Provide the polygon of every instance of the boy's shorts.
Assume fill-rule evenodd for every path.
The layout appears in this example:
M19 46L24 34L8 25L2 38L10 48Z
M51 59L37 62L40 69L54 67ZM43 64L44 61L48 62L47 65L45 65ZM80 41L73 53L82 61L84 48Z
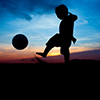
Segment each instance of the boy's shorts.
M50 38L46 44L46 46L59 47L61 46L61 39L60 34L55 34L54 36Z
M71 41L67 42L64 46L63 44L60 49L60 53L64 55L68 53L69 51L69 49L71 45Z
M64 38L61 38L60 34L55 34L54 36L50 38L46 44L46 46L55 47L61 47L60 52L60 53L64 55L64 54L68 53L67 50L68 52L70 45L71 47L71 39L66 39L66 36L64 40Z

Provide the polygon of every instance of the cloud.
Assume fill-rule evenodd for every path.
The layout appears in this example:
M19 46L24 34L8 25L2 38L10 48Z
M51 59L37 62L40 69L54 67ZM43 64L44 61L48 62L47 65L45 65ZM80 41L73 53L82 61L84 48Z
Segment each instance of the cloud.
M76 25L81 26L79 25L89 24L88 20L83 19L79 19L76 24Z
M52 13L50 12L54 11L55 7L61 3L63 1L61 0L56 0L58 1L54 0L0 0L0 14L1 12L0 16L6 14L4 13L9 13L19 18L25 19L29 21L32 20L32 16L34 15L48 13Z
M99 39L100 39L100 34L99 36L100 33L98 33L96 34L90 35L82 38L78 38L78 41L84 41L91 40L95 40L96 38L96 40Z
M93 12L94 10L98 12L99 9L100 11L100 5L99 7L100 2L97 0L80 0L82 1L78 0L0 0L0 18L2 15L2 19L4 17L8 17L5 15L9 13L19 18L25 19L29 21L32 20L33 16L33 15L42 14L54 12L55 7L61 4L64 4L73 8L77 8L78 7L83 8L83 9L86 13L86 10L91 8L92 9L88 12Z

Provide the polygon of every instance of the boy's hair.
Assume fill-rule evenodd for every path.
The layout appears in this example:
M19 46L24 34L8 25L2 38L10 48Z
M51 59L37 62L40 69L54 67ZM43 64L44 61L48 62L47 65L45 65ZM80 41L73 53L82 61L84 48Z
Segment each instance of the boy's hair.
M55 12L58 18L61 19L62 19L68 15L68 9L65 5L61 4L63 5L60 5L55 8Z

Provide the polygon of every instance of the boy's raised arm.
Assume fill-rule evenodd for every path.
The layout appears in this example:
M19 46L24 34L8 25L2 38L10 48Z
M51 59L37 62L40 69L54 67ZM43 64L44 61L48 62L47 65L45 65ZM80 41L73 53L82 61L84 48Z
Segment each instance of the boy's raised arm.
M75 21L79 18L77 16L69 12L70 15L68 16L71 16L73 20L74 21Z

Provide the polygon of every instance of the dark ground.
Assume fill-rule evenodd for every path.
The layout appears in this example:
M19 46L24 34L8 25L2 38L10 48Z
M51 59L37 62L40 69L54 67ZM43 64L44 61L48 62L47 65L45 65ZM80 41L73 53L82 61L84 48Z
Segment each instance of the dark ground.
M33 82L37 82L34 80L40 80L40 83L37 84L39 84L44 80L42 79L46 79L43 81L45 81L49 80L48 81L53 79L54 82L57 78L60 83L62 81L60 81L61 80L66 81L67 79L67 82L74 80L73 83L77 81L75 80L80 81L81 79L82 83L84 78L85 82L87 79L87 81L91 79L92 80L94 79L99 80L100 72L100 61L92 60L76 60L78 59L69 61L69 64L66 65L62 63L54 64L50 64L43 62L35 64L23 64L25 63L21 64L15 64L17 63L13 64L0 64L0 69L1 79L2 77L4 81L7 77L8 81L6 82L9 82L9 79L12 79L12 81L17 79L24 80L22 79L26 80L27 79ZM59 77L61 79L59 80ZM28 82L27 80L26 82ZM93 82L95 82L94 80Z
M26 63L12 63L14 64L6 63L1 63L0 66L1 68L1 66L6 67L4 66L11 67L16 67L14 66L19 67L45 67L43 66L48 67L69 67L67 66L74 67L94 67L92 66L96 67L100 67L100 60L96 61L98 60L82 60L77 59L69 61L69 63L65 65L64 63L51 63L41 62L36 64L28 63L24 64Z
M25 93L30 92L28 93L32 92L32 96L35 92L35 95L43 93L47 94L52 91L55 95L55 93L57 90L60 94L63 91L68 91L70 94L71 92L74 93L76 95L75 93L79 94L78 96L82 94L87 96L88 95L90 96L89 99L92 92L93 95L95 91L96 94L100 95L99 94L98 92L100 83L99 81L100 77L100 61L90 60L71 60L68 65L60 64L53 64L41 63L43 62L36 64L0 64L0 79L2 91L2 93L7 92L7 94L11 92L8 91L11 90L15 95L16 91L19 93L25 91ZM91 94L89 95L88 93L89 93ZM45 92L42 91L44 90ZM51 93L50 95L52 95ZM97 90L97 93L96 92Z

